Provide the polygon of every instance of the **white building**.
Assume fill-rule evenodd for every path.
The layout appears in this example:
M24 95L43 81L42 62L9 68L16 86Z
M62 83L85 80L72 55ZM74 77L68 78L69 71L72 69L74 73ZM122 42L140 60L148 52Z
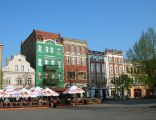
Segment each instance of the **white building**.
M118 51L113 49L106 49L105 52L105 61L104 59L105 63L106 75L107 85L106 83L107 95L108 97L113 96L117 93L115 93L115 88L113 84L113 81L121 75L124 74L124 60L122 51Z
M7 66L6 66L2 68L3 74L3 88L4 88L9 85L10 85L16 88L29 87L35 86L35 71L30 65L28 61L27 63L25 56L24 56L20 54L19 54L17 55L16 55L12 57L11 58L8 63Z

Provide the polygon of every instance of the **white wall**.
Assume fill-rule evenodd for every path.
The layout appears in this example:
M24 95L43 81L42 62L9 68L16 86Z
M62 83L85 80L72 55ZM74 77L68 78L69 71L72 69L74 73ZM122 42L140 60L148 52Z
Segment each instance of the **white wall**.
M24 86L22 85L18 85L17 83L17 79L18 77L22 78L22 82L25 83L24 81L24 77L28 77L31 78L32 82L32 86L36 85L35 84L35 70L31 67L29 62L27 62L25 56L19 54L14 56L13 56L11 60L9 61L8 65L2 68L3 74L3 88L7 86L8 85L7 83L7 79L10 78L10 85L14 86L16 88L20 88ZM18 67L18 70L15 70L15 65L19 66ZM22 70L21 66L24 66L24 70ZM26 87L29 86L28 84Z

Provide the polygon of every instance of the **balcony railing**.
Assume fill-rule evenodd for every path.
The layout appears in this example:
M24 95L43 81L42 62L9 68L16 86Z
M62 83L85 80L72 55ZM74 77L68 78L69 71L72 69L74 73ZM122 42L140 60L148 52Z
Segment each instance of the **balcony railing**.
M44 71L50 71L57 70L58 69L58 65L44 65L43 68Z
M48 79L48 77L46 80L46 77L43 81L43 84L49 86L57 86L59 82L59 78L57 77L53 78Z

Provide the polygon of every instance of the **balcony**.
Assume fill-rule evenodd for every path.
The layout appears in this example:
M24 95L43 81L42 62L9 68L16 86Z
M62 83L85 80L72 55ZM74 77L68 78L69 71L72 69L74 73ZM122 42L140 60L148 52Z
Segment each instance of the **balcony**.
M43 68L44 71L56 71L58 69L58 65L44 65Z
M43 84L49 86L57 86L59 82L59 78L57 77L53 78L47 78L46 80L46 77L43 81Z

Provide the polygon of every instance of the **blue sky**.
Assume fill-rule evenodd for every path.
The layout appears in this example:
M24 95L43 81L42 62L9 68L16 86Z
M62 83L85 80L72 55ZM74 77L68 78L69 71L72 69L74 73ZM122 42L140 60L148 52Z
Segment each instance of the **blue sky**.
M154 28L156 32L156 0L0 0L0 43L4 44L3 55L3 66L5 63L6 57L10 57L12 55L20 53L20 45L21 41L25 40L32 31L34 29L46 31L50 32L59 33L64 37L75 38L82 40L87 40L89 49L95 50L102 51L106 48L121 50L125 53L128 48L132 47L135 42L138 41L143 31L145 31L150 27Z

